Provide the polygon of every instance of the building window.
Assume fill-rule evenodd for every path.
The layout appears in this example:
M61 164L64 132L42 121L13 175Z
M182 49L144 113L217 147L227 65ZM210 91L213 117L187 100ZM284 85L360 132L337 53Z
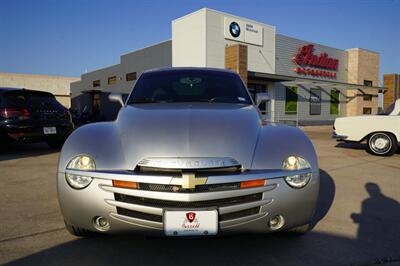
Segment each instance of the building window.
M365 86L369 86L372 87L373 86L373 82L369 80L364 80L364 84Z
M363 96L363 100L366 101L372 101L372 95L366 94L364 95Z
M372 114L372 108L368 108L364 107L363 110L363 114L367 115Z
M333 115L339 115L339 103L340 91L338 90L331 90L330 101L330 114Z
M93 104L93 110L97 111L96 112L100 110L100 104L101 100L100 93L97 93L93 94L93 101L92 106Z
M126 81L132 81L137 79L137 73L135 72L130 72L132 73L127 73L126 76Z
M285 114L289 115L293 115L297 114L297 106L298 96L297 92L298 88L296 87L286 87L285 107Z
M311 88L310 91L310 115L321 115L321 89L317 88Z
M100 87L101 85L101 84L100 80L94 80L93 83L93 87Z
M110 85L118 83L117 82L117 77L115 76L110 77L108 79L108 84Z

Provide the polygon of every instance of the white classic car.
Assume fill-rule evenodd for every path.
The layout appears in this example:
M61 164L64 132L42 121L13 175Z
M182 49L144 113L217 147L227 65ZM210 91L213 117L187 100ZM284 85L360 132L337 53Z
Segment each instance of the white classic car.
M381 156L389 156L395 154L400 144L400 99L399 99L393 103L382 113L378 115L344 117L335 119L333 137L339 141L350 142L361 142L366 141L368 150L370 153Z

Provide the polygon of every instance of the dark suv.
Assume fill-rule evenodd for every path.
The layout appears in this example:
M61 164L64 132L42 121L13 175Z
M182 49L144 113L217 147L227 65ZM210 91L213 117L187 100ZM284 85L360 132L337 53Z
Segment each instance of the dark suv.
M69 111L56 100L53 94L46 92L23 89L9 88L0 88L0 142L7 143L13 139L19 142L38 142L43 141L47 142L50 147L55 148L60 148L63 144L65 140L74 128Z

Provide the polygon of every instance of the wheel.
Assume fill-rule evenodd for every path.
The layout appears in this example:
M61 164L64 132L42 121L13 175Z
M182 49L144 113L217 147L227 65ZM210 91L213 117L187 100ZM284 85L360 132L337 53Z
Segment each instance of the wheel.
M396 152L397 148L397 142L395 136L390 133L382 132L378 132L370 135L367 141L368 151L369 152L375 155L382 156L390 156L394 154Z
M0 133L0 151L7 151L10 146L10 144L14 142L15 141L6 135L4 135Z
M61 149L65 141L66 140L50 140L46 141L46 142L50 148L55 149Z
M308 222L308 224L303 225L288 229L288 230L285 231L291 235L295 236L299 236L307 233L311 230L311 226Z
M86 237L95 235L95 233L86 229L85 229L71 225L64 220L65 226L68 232L73 235L76 236L82 237Z

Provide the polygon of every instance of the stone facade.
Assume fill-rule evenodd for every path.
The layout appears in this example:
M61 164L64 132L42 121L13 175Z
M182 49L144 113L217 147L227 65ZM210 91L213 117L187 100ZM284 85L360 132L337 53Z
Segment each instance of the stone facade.
M347 50L348 54L348 83L354 84L378 86L379 76L379 62L380 58L379 53L374 52L359 48L355 48ZM347 102L346 115L349 116L367 114L376 114L378 111L378 89L364 89L349 89L346 93ZM371 82L373 84L367 84Z
M49 92L55 95L56 99L67 108L70 108L71 104L70 95L70 83L80 80L79 78L56 76L38 75L24 74L4 73L0 73L0 87L20 88L24 88L33 90L44 91Z
M397 99L400 98L400 74L386 74L384 75L383 76L383 87L387 88L386 89L384 93L383 102L383 107L385 108L387 107L393 102Z

